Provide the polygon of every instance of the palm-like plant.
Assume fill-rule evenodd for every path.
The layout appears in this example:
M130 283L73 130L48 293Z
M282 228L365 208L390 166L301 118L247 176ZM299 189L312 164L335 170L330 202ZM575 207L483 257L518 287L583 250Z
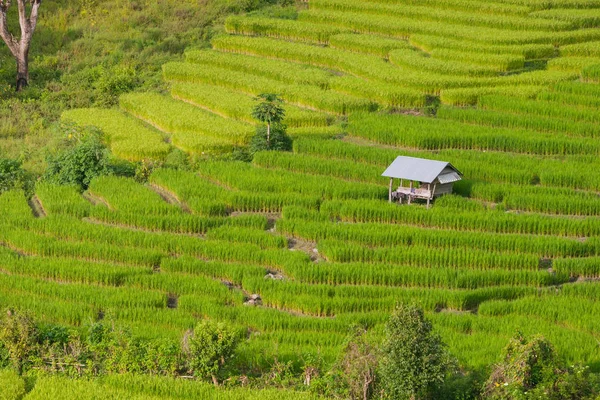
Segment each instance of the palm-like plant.
M285 111L281 104L283 103L282 99L277 94L267 93L259 94L256 100L263 100L255 106L252 112L252 117L267 125L267 147L270 147L270 141L271 125L276 124L281 122L285 116Z

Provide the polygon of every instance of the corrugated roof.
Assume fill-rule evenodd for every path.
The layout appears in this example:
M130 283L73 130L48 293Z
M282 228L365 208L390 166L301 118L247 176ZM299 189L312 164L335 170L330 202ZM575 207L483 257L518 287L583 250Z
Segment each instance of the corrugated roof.
M455 182L461 180L461 176L456 172L453 171L453 172L442 174L438 176L438 181L442 184L450 183Z
M448 165L450 167L459 174L461 173L449 163L447 162L403 156L398 156L384 172L382 176L423 182L426 183L432 183Z

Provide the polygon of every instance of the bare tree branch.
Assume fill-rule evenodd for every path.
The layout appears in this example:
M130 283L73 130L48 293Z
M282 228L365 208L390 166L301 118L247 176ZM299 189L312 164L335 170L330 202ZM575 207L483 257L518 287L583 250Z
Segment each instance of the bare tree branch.
M31 37L36 28L39 12L39 8L41 4L41 0L31 0L32 4L32 8L29 20L30 22L30 35L29 40L31 40Z
M8 29L7 20L7 14L13 0L0 0L0 35L9 48L17 63L17 91L28 85L29 78L28 57L31 40L36 27L39 14L39 10L42 0L16 0L18 9L20 29L21 33L18 40ZM31 5L31 11L29 17L27 14L28 5Z
M7 24L7 20L6 16L9 9L11 5L11 0L0 0L0 35L8 47L12 54L16 57L17 53L18 46L18 42L14 36L9 32Z
M23 43L23 38L24 40L27 36L29 31L29 21L26 14L26 0L17 0L17 4L19 16L19 22L21 30L21 38L20 42Z

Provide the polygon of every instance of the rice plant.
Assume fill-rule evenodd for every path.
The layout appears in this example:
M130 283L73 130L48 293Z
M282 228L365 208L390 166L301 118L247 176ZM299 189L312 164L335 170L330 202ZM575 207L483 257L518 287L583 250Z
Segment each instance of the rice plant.
M162 134L145 126L140 122L128 117L122 113L116 110L92 109L75 109L66 111L61 116L62 120L67 121L71 121L81 126L95 126L102 130L109 140L111 150L118 156L129 160L138 161L146 158L163 159L170 152L170 146L166 143Z

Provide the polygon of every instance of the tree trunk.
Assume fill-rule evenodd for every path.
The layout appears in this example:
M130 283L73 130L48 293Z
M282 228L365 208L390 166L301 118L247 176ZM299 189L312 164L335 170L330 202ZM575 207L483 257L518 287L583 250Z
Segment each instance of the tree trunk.
M271 125L269 122L267 125L267 148L270 149L270 131Z
M218 387L219 385L219 383L216 376L215 375L211 375L212 380L215 387Z
M42 0L17 0L20 30L20 38L14 35L8 30L7 15L12 2L7 0L0 0L0 36L7 45L17 64L17 69L16 90L20 91L29 84L28 56L31 40L36 27L39 13L39 8ZM29 15L27 15L27 7L28 3L31 7Z
M16 58L17 64L17 73L16 90L20 91L27 87L29 82L28 57L28 49L23 49L25 50L20 51Z

